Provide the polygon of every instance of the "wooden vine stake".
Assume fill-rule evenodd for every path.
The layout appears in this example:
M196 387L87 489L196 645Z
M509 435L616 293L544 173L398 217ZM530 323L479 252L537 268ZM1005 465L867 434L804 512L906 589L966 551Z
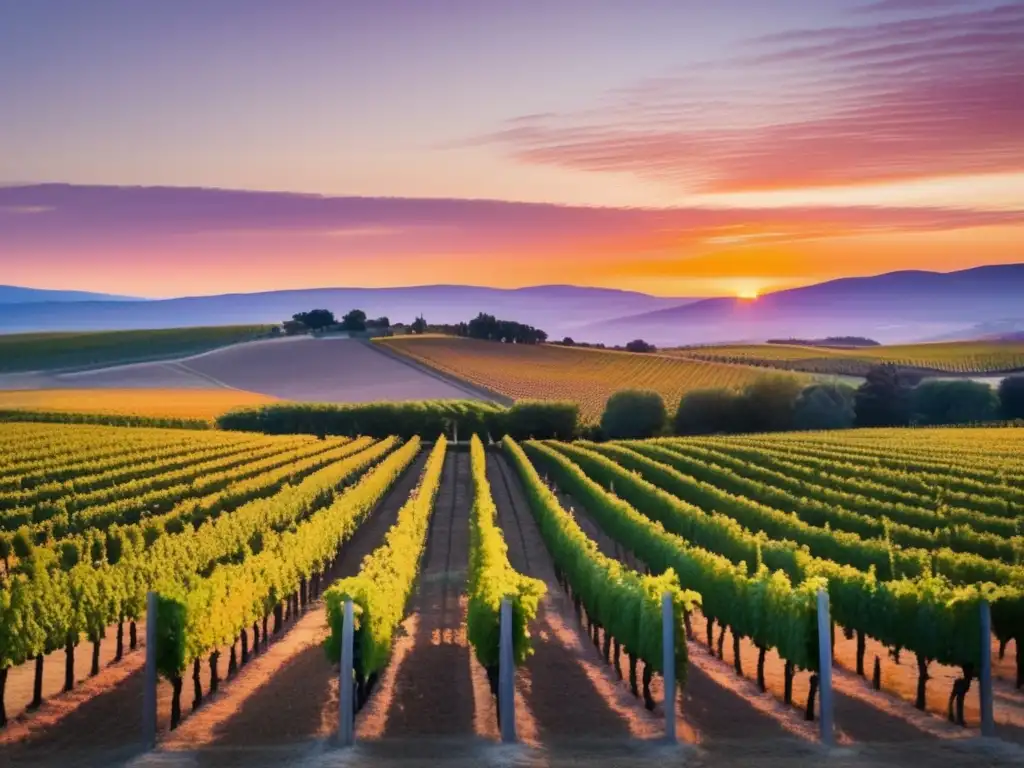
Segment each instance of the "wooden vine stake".
M829 597L827 591L823 589L817 593L817 607L819 650L819 669L820 737L823 744L829 747L835 746L832 679L831 627Z
M157 626L158 617L156 592L150 590L147 595L145 670L143 706L143 742L145 749L150 750L156 748L157 714Z
M513 743L517 740L515 724L514 689L515 670L514 665L512 628L512 604L508 598L503 598L500 609L499 681L498 691L501 739L505 743Z
M663 641L663 670L664 692L665 738L670 743L676 743L677 739L676 726L676 686L675 653L675 627L672 595L666 591L662 597Z
M353 661L354 649L353 604L351 600L345 600L341 649L341 667L339 675L339 742L341 746L346 747L353 746L355 741L354 726L354 712Z
M991 663L991 618L990 605L987 600L982 600L980 604L980 622L981 642L980 675L981 727L982 737L995 737L993 706L992 674Z

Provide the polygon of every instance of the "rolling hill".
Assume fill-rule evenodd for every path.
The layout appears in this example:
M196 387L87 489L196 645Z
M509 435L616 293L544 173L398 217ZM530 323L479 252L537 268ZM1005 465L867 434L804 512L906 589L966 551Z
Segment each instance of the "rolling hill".
M596 323L583 330L580 335L616 344L639 337L659 345L759 341L774 337L848 335L867 336L888 344L938 338L964 338L981 324L1015 325L1024 320L1024 263L981 267L950 273L903 271L868 277L843 279L769 294L755 300L716 298Z
M33 304L53 302L80 302L113 301L135 302L143 300L134 297L79 291L41 289L4 285L0 285L0 304Z

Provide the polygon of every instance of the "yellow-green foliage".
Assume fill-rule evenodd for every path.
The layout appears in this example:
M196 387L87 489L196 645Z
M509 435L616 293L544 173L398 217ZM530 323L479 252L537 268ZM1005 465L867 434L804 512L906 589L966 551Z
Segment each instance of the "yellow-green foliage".
M107 627L123 618L142 619L147 590L157 588L179 608L162 601L159 608L171 624L160 626L162 643L177 643L180 648L163 649L161 658L185 659L185 624L174 622L186 615L184 602L189 589L201 581L197 574L210 572L217 564L250 560L281 539L278 532L305 525L312 517L351 496L342 489L353 477L388 454L399 441L391 438L368 446L369 439L353 441L334 449L331 442L307 440L308 445L322 444L326 464L312 467L288 485L274 480L275 495L252 495L251 487L235 488L229 484L222 494L202 499L199 507L183 504L178 532L158 536L148 520L112 527L18 552L15 538L9 542L17 560L10 574L0 577L0 662L16 663L64 645L69 635L78 638L82 633L95 642ZM194 520L195 513L211 514L232 510L194 529L183 520ZM25 529L28 541L37 530ZM131 436L137 430L121 430Z
M208 577L194 575L178 583L165 581L157 590L163 597L174 600L184 608L183 630L173 638L173 643L184 643L185 653L170 653L158 648L158 658L183 659L186 663L235 640L240 632L296 590L300 580L322 570L420 452L420 440L414 438L370 470L359 482L336 497L331 504L306 518L293 529L279 533L272 529L263 531L258 552L251 552L239 563L218 566ZM181 674L182 669L161 668L161 673L172 678Z
M585 450L574 451L570 459L565 454L566 445L557 450L544 443L530 441L525 444L528 455L542 462L559 485L581 502L605 532L643 560L654 572L674 571L682 585L699 593L704 615L734 629L739 635L750 637L759 647L776 648L781 656L804 669L818 668L815 594L825 581L808 575L797 585L786 575L799 573L803 555L789 542L780 543L778 552L768 550L769 541L764 542L765 560L775 570L787 564L787 573L770 574L768 568L758 567L762 541L727 518L708 515L679 501L602 457L587 457ZM613 479L617 493L605 490ZM748 565L754 565L755 576L748 576ZM730 556L718 554L719 548Z
M684 635L684 615L700 603L700 596L695 592L681 589L676 575L671 568L659 576L642 575L602 553L595 542L588 537L541 479L521 448L510 437L504 439L504 449L517 469L541 533L559 571L563 574L591 617L602 626L632 654L638 656L659 673L663 666L662 595L667 592L672 595L676 625L676 673L679 686L685 685L687 657Z
M445 437L440 436L426 463L418 488L399 511L396 522L386 533L385 542L363 561L358 575L338 581L324 594L331 633L325 643L329 659L336 660L339 656L345 601L352 600L354 604L356 637L360 645L360 671L365 677L383 668L390 657L393 632L403 619L409 597L415 585L431 517L443 470L447 444Z
M1014 370L1024 367L1024 341L966 341L863 347L828 347L775 344L715 345L667 350L667 354L699 360L749 364L837 375L862 375L870 365L890 363L906 367L958 373L983 373Z
M492 668L499 664L500 608L503 598L509 598L512 604L514 660L520 665L531 653L529 626L536 616L540 598L547 592L544 583L519 573L508 562L506 541L495 521L496 511L486 474L486 456L482 442L474 435L470 448L474 497L470 525L469 600L467 622L468 637L482 666Z
M801 667L817 664L814 594L821 586L829 591L832 616L843 627L946 664L977 664L981 651L977 629L978 603L985 598L992 607L994 633L1003 641L1020 636L1024 598L1020 567L942 546L944 539L919 533L914 541L927 544L929 549L896 546L892 537L866 539L849 529L864 527L866 516L753 483L704 460L688 461L684 453L659 448L696 443L733 447L729 440L659 441L593 446L528 442L525 449L547 467L560 485L583 503L604 530L659 572L672 567L683 584L701 593L704 614ZM993 547L997 540L965 532L957 538L958 546ZM739 440L746 456L754 445L773 443L769 436ZM932 436L938 441L946 430L933 430ZM912 529L904 525L899 536L906 537ZM764 457L750 456L759 467ZM866 462L860 473L872 471Z

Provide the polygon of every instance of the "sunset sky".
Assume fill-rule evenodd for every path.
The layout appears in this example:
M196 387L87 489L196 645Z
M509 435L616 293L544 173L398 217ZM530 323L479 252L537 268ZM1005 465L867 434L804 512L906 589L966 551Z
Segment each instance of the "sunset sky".
M749 294L847 276L906 269L948 270L1024 260L1024 2L952 0L420 0L89 0L0 0L0 283L159 297L306 287L468 283L508 287L553 283L597 285L679 296Z

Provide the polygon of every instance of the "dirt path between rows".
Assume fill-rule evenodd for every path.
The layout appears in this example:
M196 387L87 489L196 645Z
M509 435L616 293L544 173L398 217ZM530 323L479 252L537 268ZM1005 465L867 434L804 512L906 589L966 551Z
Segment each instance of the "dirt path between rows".
M465 626L466 601L463 595L468 566L471 495L469 453L455 449L448 454L428 533L427 545L416 591L411 602L403 633L396 641L390 668L357 720L357 738L405 739L417 737L471 737L476 733L477 699Z
M679 704L680 732L699 744L711 740L741 740L758 739L766 742L779 742L795 746L794 737L803 741L815 739L814 729L801 721L797 713L767 694L762 694L751 681L737 678L731 669L699 643L692 641L688 643L689 660L686 683ZM570 496L559 491L557 495L564 509L570 512L587 535L596 543L605 555L619 560L635 570L645 572L645 565L601 529L581 505ZM664 694L660 677L656 675L651 684L653 698L659 703L654 712L661 718ZM643 665L640 661L638 675L642 675Z
M555 742L660 738L663 734L662 724L652 713L648 712L620 685L597 651L579 630L571 603L557 582L553 562L530 510L518 477L502 455L490 451L487 460L488 478L508 548L510 562L516 570L544 581L548 590L541 602L536 621L531 628L534 652L518 672L517 687L521 692L527 711L517 711L517 721L526 719L534 721L537 743L548 746Z

